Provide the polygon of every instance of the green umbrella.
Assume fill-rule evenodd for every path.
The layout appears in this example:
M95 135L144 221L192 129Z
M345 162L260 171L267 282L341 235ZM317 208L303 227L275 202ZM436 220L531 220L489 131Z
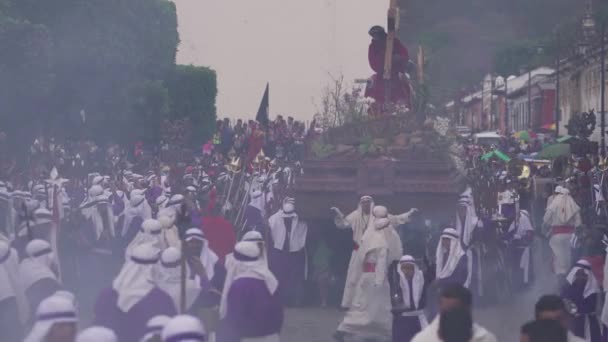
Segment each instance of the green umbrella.
M561 156L566 156L570 155L570 145L561 143L562 144L554 144L547 147L540 151L537 157L539 159L554 159Z
M573 139L573 137L569 135L565 135L561 137L560 136L557 140L556 138L556 142L560 143L564 143L571 139L572 137Z
M499 150L496 150L489 152L482 156L481 159L484 161L486 161L495 156L496 157L503 161L508 162L512 159L508 157L508 156Z
M521 131L516 133L516 137L520 139L521 140L525 141L529 141L530 139L530 135L528 131Z

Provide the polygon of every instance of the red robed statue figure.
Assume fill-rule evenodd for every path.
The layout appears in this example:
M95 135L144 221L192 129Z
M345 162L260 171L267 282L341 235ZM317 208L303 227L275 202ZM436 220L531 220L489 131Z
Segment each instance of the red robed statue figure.
M370 66L375 73L371 78L366 89L365 96L375 99L375 107L380 109L383 108L385 101L385 84L383 79L387 38L387 32L380 26L374 26L369 31L372 41L369 47L368 56ZM409 60L409 54L407 49L395 36L394 40L393 57L390 85L390 102L395 103L402 103L409 107L410 92L409 83L405 75L406 70Z

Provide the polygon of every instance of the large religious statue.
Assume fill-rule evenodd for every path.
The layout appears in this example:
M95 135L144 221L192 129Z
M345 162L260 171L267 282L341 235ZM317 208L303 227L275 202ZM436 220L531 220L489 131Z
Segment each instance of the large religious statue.
M387 88L383 76L385 69L385 59L387 40L387 32L380 26L375 26L370 29L369 34L372 39L368 52L368 57L370 66L375 73L372 77L364 96L374 98L376 106L380 107L385 103L387 95L386 91L390 92L388 99L393 103L402 103L409 107L410 93L410 87L409 82L405 74L409 59L409 54L407 48L395 37L393 43L393 52L391 73L391 77L388 89Z

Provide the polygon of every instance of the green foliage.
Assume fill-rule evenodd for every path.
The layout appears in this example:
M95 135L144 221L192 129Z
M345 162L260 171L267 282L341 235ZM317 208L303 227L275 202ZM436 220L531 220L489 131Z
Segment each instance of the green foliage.
M129 91L130 109L130 115L128 118L128 126L131 130L135 130L137 138L146 141L154 142L160 135L160 124L169 113L169 93L162 81L143 81L143 82L133 85Z
M159 139L160 126L164 119L190 117L195 124L203 127L201 135L215 122L216 76L211 69L174 65L179 39L175 4L168 0L0 0L0 110L0 123L7 132L20 127L40 127L35 133L29 130L27 134L49 133L61 136L73 136L92 135L99 140L114 140L126 142L141 138L149 140ZM87 114L84 126L79 114L82 110Z
M326 157L332 154L336 150L335 146L334 146L330 144L325 144L319 140L315 140L312 144L311 150L314 156L321 159Z
M217 83L215 71L205 67L199 67L191 65L177 65L166 81L169 93L171 108L171 117L175 119L190 118L190 122L194 125L194 136L204 142L209 139L213 133L216 116L216 108L215 104L217 93Z

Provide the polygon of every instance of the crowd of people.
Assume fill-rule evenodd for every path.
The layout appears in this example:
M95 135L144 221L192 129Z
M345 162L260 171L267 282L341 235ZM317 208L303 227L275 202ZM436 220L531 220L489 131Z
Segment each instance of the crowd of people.
M168 164L161 154L179 145L167 138L154 149L138 143L132 151L116 145L100 148L95 143L67 144L39 138L32 145L29 165L37 167L34 171L6 173L0 184L0 329L3 341L52 342L93 341L279 341L284 319L283 308L311 303L307 286L313 281L319 305L331 305L330 283L340 288L338 306L347 310L333 337L338 340L441 342L496 341L495 335L473 322L473 303L486 303L489 296L517 295L531 287L535 279L533 256L546 245L551 251L555 285L536 303L536 320L522 326L523 341L604 341L608 312L604 299L604 248L601 230L595 229L584 215L576 183L558 180L537 224L531 203L504 169L496 179L504 183L498 194L497 210L488 211L476 188L467 188L458 198L453 222L441 222L435 235L411 242L409 225L419 216L417 208L394 216L371 196L361 197L355 210L347 215L333 207L334 231L348 232L349 246L339 252L299 215L292 191L311 130L293 120L277 118L267 131L254 122L218 122L215 137L190 157ZM345 282L337 281L333 259L338 252L350 255L344 267ZM417 252L417 245L430 245Z

